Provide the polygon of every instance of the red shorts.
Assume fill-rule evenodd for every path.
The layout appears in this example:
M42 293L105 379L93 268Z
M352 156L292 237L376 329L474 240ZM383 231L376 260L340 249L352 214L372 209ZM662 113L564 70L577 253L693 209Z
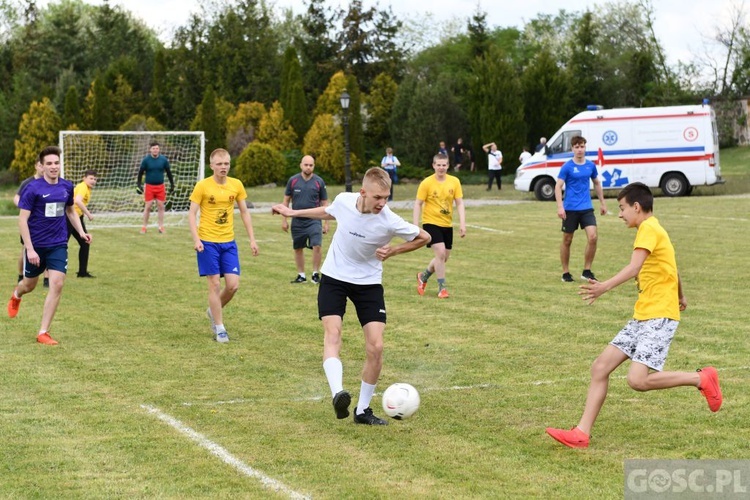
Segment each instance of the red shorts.
M144 201L147 202L151 201L155 199L159 201L166 201L166 190L164 184L156 185L146 184L144 194Z

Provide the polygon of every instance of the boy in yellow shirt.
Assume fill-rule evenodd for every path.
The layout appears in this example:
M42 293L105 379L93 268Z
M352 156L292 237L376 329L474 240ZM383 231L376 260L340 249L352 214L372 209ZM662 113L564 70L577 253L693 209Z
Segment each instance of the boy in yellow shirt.
M74 208L80 220L84 233L87 232L84 220L84 216L91 222L94 217L88 209L88 205L90 201L92 189L97 184L97 172L93 170L85 170L83 180L74 187ZM85 240L81 238L77 231L75 231L69 219L67 222L69 234L75 238L79 245L79 270L76 277L83 278L95 278L88 271L88 264L90 249L90 244Z
M417 291L419 295L424 295L427 281L432 274L436 274L438 283L438 298L449 298L449 293L445 285L446 263L450 256L453 242L453 209L454 203L459 216L459 233L462 239L466 234L465 211L461 184L459 178L447 174L449 163L448 156L444 154L436 154L433 159L434 174L424 179L419 186L413 210L413 224L419 226L420 216L422 220L423 228L431 237L431 242L427 246L433 250L434 257L423 272L417 273Z
M199 275L207 277L209 306L207 313L216 342L229 343L229 337L223 322L223 308L233 297L239 287L240 266L237 247L234 234L233 218L235 205L237 206L248 236L253 256L258 256L259 249L254 236L251 217L245 202L247 195L241 180L228 177L230 166L230 155L225 149L215 149L210 156L210 166L214 175L197 183L190 197L189 225L197 256ZM225 287L221 288L221 276L225 278ZM197 224L197 215L200 210L200 225Z
M669 347L680 320L680 314L687 306L677 269L674 249L667 233L652 214L653 196L649 188L641 183L637 182L628 185L618 193L619 215L628 227L637 229L630 263L613 277L602 282L591 279L580 287L579 295L589 304L611 289L635 277L638 296L633 317L596 359L591 369L591 378L583 414L577 426L569 430L547 428L546 432L557 441L571 448L587 448L592 427L606 398L610 374L630 357L632 361L627 377L628 384L636 391L645 391L683 386L696 386L706 399L712 412L718 411L723 403L717 370L710 366L694 372L661 372L665 363Z

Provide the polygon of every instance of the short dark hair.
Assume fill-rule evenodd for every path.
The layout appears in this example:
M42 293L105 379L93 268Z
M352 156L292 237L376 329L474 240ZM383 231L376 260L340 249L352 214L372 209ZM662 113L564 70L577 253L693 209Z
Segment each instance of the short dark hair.
M44 162L44 158L49 155L55 155L59 157L61 156L61 149L57 146L48 146L41 150L38 157L38 161L43 164Z
M574 136L571 140L571 146L574 146L580 143L586 144L587 143L586 139L582 136Z
M154 146L160 146L159 142L157 141L151 141L149 144L149 148L153 147Z
M89 169L85 171L83 177L92 176L97 177L97 173L96 171L92 169Z
M638 202L644 212L652 212L653 208L653 195L649 187L640 182L634 182L626 186L618 193L617 198L618 202L623 199L631 206Z

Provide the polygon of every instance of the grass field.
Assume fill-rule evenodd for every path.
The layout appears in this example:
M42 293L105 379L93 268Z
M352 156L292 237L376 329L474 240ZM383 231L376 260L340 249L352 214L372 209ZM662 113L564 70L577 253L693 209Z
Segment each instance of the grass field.
M414 275L430 258L426 249L386 261L385 283L388 314L384 368L378 390L400 380L420 389L423 404L414 418L381 428L367 428L335 419L321 363L322 331L316 316L316 286L288 284L295 275L289 236L280 230L280 219L263 212L253 216L262 255L253 258L244 239L241 249L243 272L240 292L226 310L225 319L232 341L225 346L213 342L207 323L205 282L196 275L195 259L187 227L142 236L132 229L100 229L94 232L90 269L96 280L78 280L74 242L70 273L52 332L61 345L52 348L35 344L44 292L41 288L24 298L18 318L1 320L0 497L49 498L153 497L166 498L249 498L309 496L316 498L498 498L502 497L617 498L623 495L623 460L630 458L747 458L750 368L748 346L750 289L747 285L750 196L694 196L683 199L657 198L656 213L673 238L689 304L665 368L690 371L711 363L719 368L726 402L716 415L693 387L639 394L627 388L625 366L614 373L609 395L587 451L565 449L544 434L545 426L574 426L582 409L591 361L631 316L636 287L627 283L586 307L575 293L576 286L559 282L559 232L554 204L534 202L468 208L469 235L456 244L447 274L452 298L439 302L433 282L424 298L415 294ZM601 277L610 277L628 262L634 235L616 216L599 217L600 244L593 270ZM364 339L352 310L346 315L343 354L345 385L357 397ZM11 293L19 249L15 218L1 218L0 233L6 297ZM584 240L579 234L573 244L572 271L579 274ZM372 405L380 414L380 397Z

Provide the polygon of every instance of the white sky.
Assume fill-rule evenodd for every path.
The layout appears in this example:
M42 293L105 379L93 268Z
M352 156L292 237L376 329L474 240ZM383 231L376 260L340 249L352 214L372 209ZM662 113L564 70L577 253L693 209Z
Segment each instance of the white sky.
M486 14L489 27L521 27L540 13L556 15L561 8L574 13L605 4L603 0L411 0L363 0L365 8L377 3L382 9L390 5L397 16L408 17L424 16L428 11L437 22L470 17L475 12L478 3ZM692 61L695 55L703 54L705 41L714 35L718 26L729 26L729 20L737 8L743 4L743 0L652 0L655 12L655 29L657 37L664 47L670 64L675 64L677 60ZM157 31L163 39L167 39L174 27L184 24L191 12L200 12L198 0L110 0L111 5L122 5ZM291 8L295 14L303 13L305 6L304 0L267 0L268 4L281 8ZM328 0L329 6L336 7L349 2L335 0ZM84 0L92 4L101 4L102 0ZM45 6L49 0L38 1L39 6Z

